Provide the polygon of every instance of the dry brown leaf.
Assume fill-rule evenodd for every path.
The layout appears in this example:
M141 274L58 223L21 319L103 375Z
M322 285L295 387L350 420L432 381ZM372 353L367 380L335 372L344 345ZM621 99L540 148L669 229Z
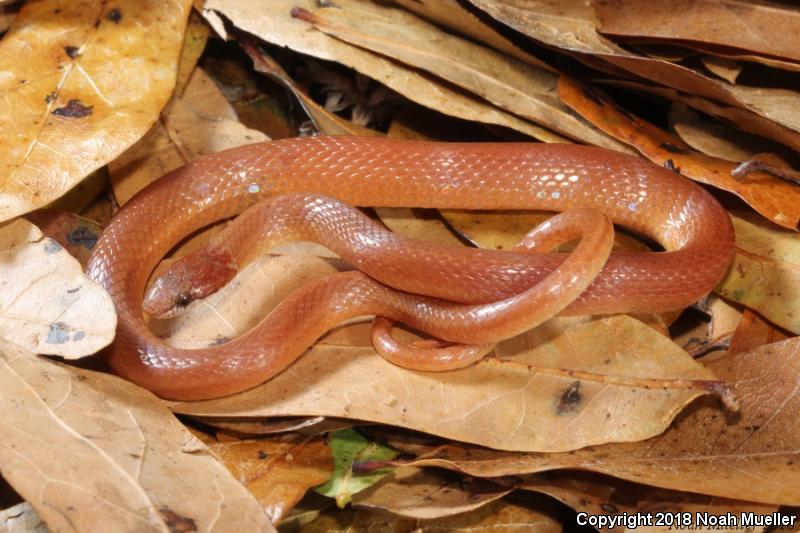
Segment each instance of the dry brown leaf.
M437 519L476 510L511 493L515 489L486 480L475 478L462 479L462 476L446 472L434 472L430 470L411 467L402 467L396 469L378 483L367 489L353 495L353 505L373 510L386 511L403 517L424 520Z
M635 81L625 81L607 82L620 87L653 94L672 101L680 101L697 110L723 121L731 122L746 131L783 144L795 150L800 150L800 134L796 131L781 124L748 110L737 107L721 105L710 100L676 90L668 87L656 86Z
M684 389L654 390L651 384L631 385L637 377L658 376L706 380L714 377L675 345L637 321L624 316L577 327L566 333L563 345L545 345L541 352L548 352L546 360L536 362L550 367L572 369L591 374L581 376L529 366L530 360L514 362L491 360L461 371L436 374L412 372L387 363L370 348L327 346L315 346L289 369L262 386L236 396L205 402L177 403L176 411L197 416L333 416L387 423L505 449L570 449L596 442L640 439L661 432L684 404L700 392ZM185 346L204 346L241 333L278 302L277 296L295 288L301 279L335 271L334 265L317 258L316 264L307 257L289 256L278 258L270 272L265 263L256 263L244 271L223 293L193 304L169 331L157 331L170 342ZM260 287L247 281L249 270L268 280Z
M515 475L564 468L576 468L604 473L620 478L654 486L756 502L793 505L800 503L800 435L796 421L800 411L800 389L797 384L800 339L796 338L746 352L728 355L708 362L706 366L718 377L730 385L734 394L740 401L740 416L732 418L721 411L717 402L707 398L690 405L662 435L639 443L611 444L578 450L567 454L513 454L454 444L442 447L411 464L454 468L467 474L484 477Z
M762 55L786 58L800 61L800 39L797 32L800 27L800 14L793 8L774 3L770 4L749 3L736 0L674 0L668 3L660 3L643 0L600 0L594 3L602 33L617 36L667 40L673 42L704 43L754 52Z
M220 14L231 20L235 26L276 45L290 48L295 51L321 59L339 62L380 82L409 99L429 108L466 120L504 126L546 142L569 142L564 137L495 107L482 100L457 89L439 80L404 66L399 63L333 38L312 28L306 23L291 17L291 9L299 6L311 10L318 4L313 0L197 0L203 14L217 31L222 29L213 22ZM262 17L265 11L271 13L270 17Z
M274 59L259 50L256 45L249 40L244 40L243 48L253 61L255 70L269 76L293 93L322 135L349 135L372 136L383 136L380 132L357 124L328 111L317 103L300 89L283 69Z
M123 0L112 5L98 0L77 4L48 0L24 5L13 26L0 43L0 130L0 204L0 221L42 206L63 194L91 172L112 160L141 137L151 127L174 88L183 32L191 5L191 1L146 2Z
M258 503L210 454L203 444L186 431L154 395L118 378L49 362L4 341L0 341L0 407L5 414L0 423L4 437L0 447L0 467L4 476L25 499L30 502L52 530L159 531L225 530L274 531Z
M99 224L68 211L44 210L37 210L24 217L37 226L45 236L55 241L80 263L81 267L85 267L89 259L92 250L100 236L102 229Z
M124 204L137 192L166 173L199 156L237 146L267 140L263 133L246 127L237 120L236 113L212 80L203 70L198 68L194 70L182 96L174 98L161 115L161 121L140 141L115 160L109 167L116 198L120 204Z
M770 514L778 510L778 506L753 503L655 488L584 472L559 472L553 475L528 475L517 486L523 489L543 493L553 497L572 508L577 512L595 516L628 514L631 520L638 514L651 517L652 522L629 527L616 527L608 529L618 531L635 531L641 533L656 533L671 529L682 529L680 525L689 526L694 531L708 532L712 531L741 532L746 528L721 526L709 527L701 525L696 519L696 512L716 516L732 513L738 518L743 513ZM690 522L677 522L676 513L690 513ZM748 531L762 531L765 527L756 527ZM662 522L657 526L660 513Z
M104 289L84 275L80 264L55 241L44 236L38 228L24 219L18 219L0 225L0 324L0 336L35 353L58 355L71 359L93 354L110 343L115 336L116 316L112 299Z
M207 443L212 452L219 456L229 470L255 497L262 506L271 521L276 524L295 506L310 488L325 483L333 473L333 457L331 451L322 438L302 437L290 440L240 440Z
M311 11L297 10L293 12L298 18L306 20L322 31L344 41L428 72L473 93L499 107L577 140L616 150L620 145L575 116L559 101L556 91L557 76L461 38L449 34L413 15L398 9L384 7L367 0L342 0L333 7L321 7Z
M725 124L702 116L689 108L681 102L677 102L672 105L669 115L670 125L681 138L685 142L693 148L708 155L734 162L746 161L759 153L780 151L784 147L761 137L748 133Z
M633 146L654 163L676 169L683 175L694 180L711 185L736 194L761 214L781 226L797 230L800 223L800 187L761 170L756 169L745 176L734 176L735 165L694 151L677 137L631 114L615 105L601 92L570 77L562 75L559 82L559 92L565 103L609 134Z
M730 343L729 352L732 353L748 351L764 345L788 339L791 335L771 324L752 311L746 309L742 315L742 319L733 336Z
M736 307L715 295L711 294L699 304L703 312L695 314L702 316L702 319L692 321L689 327L679 327L679 323L673 324L672 340L694 357L699 357L713 351L725 349L730 345L732 338L742 319L742 312Z
M332 419L321 417L282 417L258 419L240 419L229 417L197 417L200 421L212 427L220 429L227 433L232 433L238 435L248 435L256 436L271 435L283 433L293 433L306 436L314 436L342 429L353 427L354 422L346 420Z
M557 72L551 66L531 54L524 51L464 7L456 0L394 0L394 2L419 15L459 34L465 35L494 49L516 59L535 67L552 72Z
M772 322L796 334L800 334L800 241L796 233L772 226L757 220L751 220L733 215L732 220L735 228L736 242L735 254L731 268L715 290L724 297L756 310Z
M705 55L701 60L703 64L709 71L728 82L735 85L737 79L743 68L741 64L733 59L709 55Z
M527 532L540 533L560 533L562 529L559 510L552 502L544 501L540 498L520 497L513 494L508 497L488 503L470 512L436 519L423 520L400 517L383 511L357 508L333 512L329 511L317 512L312 521L303 527L303 533L326 533L339 532L366 533L370 532L415 533L431 532L462 533L494 532L501 533ZM430 502L431 507L435 505L438 494L434 494ZM397 491L403 491L404 487L398 486ZM463 500L468 496L461 493ZM443 487L447 491L451 487ZM445 479L440 485L446 483Z
M527 35L546 44L579 53L578 58L600 70L608 70L599 60L609 63L628 72L627 77L634 74L697 98L713 100L769 119L796 132L800 129L800 93L792 90L774 88L742 87L707 77L689 68L667 61L641 56L620 47L594 31L596 24L591 2L580 0L562 0L556 3L545 0L470 0L473 4L502 22ZM795 141L799 139L796 135L792 135Z

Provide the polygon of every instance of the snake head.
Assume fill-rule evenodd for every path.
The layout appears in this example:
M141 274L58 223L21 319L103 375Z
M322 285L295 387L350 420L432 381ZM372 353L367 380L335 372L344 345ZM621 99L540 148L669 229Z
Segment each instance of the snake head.
M143 308L146 313L157 318L171 318L179 315L193 301L204 298L215 292L233 278L237 272L236 264L227 253L215 251L206 247L197 250L179 259L164 272L157 277L147 292L143 302Z

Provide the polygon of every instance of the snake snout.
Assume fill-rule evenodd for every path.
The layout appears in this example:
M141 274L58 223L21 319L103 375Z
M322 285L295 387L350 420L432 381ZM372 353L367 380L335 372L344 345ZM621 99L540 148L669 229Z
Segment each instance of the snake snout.
M234 263L227 254L214 252L207 248L201 248L179 259L164 272L157 277L147 292L142 305L145 312L156 318L170 318L180 315L191 302L204 298L215 292L233 278L237 271Z

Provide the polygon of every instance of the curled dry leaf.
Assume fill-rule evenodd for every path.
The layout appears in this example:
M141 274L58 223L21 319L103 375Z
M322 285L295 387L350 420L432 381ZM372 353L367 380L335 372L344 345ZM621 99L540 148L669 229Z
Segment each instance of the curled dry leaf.
M752 311L746 309L742 315L742 319L733 336L730 342L729 352L732 353L748 351L764 345L788 339L791 335L771 324Z
M800 412L800 390L797 386L800 339L794 338L746 352L732 354L709 361L706 366L719 378L730 385L735 396L740 399L740 414L735 417L726 416L717 402L707 398L699 400L687 408L662 435L642 442L597 446L564 454L515 454L459 445L445 445L410 464L439 466L482 477L517 475L566 468L596 471L647 485L762 503L796 505L800 502L800 433L795 422Z
M556 72L553 68L536 57L524 51L500 33L496 31L456 0L393 0L398 4L411 11L442 26L469 37L507 55L530 65L547 71Z
M326 135L346 135L383 136L380 132L357 124L328 111L303 92L277 62L268 55L260 51L251 39L245 38L242 44L245 51L252 59L255 70L269 76L280 83L296 97L321 134Z
M608 529L615 531L634 531L642 533L659 533L681 524L675 521L675 513L691 513L692 531L709 532L713 531L740 532L745 528L719 526L707 527L698 524L694 513L705 513L716 516L731 513L738 517L743 513L768 514L778 510L778 506L746 502L697 494L660 489L584 472L565 472L548 475L538 475L524 476L521 482L517 481L516 487L549 495L572 508L579 513L618 519L623 518L622 525ZM664 522L660 525L634 522L639 514L663 513ZM628 517L612 516L627 513ZM763 527L750 530L762 531Z
M602 33L618 36L668 40L672 42L703 43L750 51L768 56L779 57L800 61L800 36L796 33L800 23L800 13L788 6L782 7L776 4L745 3L734 0L675 0L669 3L656 3L645 0L600 0L594 4ZM675 17L675 13L680 13L681 17Z
M267 140L266 136L259 131L248 128L239 122L233 109L215 83L203 70L198 68L194 70L182 96L173 98L162 114L160 122L140 141L110 164L111 179L115 195L120 204L124 204L137 192L166 173L199 156L237 146Z
M629 81L613 81L608 83L624 88L652 94L673 101L680 101L693 108L725 122L730 122L746 131L783 144L795 150L800 150L800 133L781 124L746 109L719 104L713 101L667 87L657 86L636 81Z
M370 348L316 345L286 371L259 387L235 396L210 401L173 404L176 411L197 416L333 416L393 424L455 439L499 448L549 451L572 449L599 442L637 440L660 433L687 402L702 393L695 387L714 376L670 341L634 319L619 317L570 329L562 345L547 344L541 349L549 358L536 363L550 368L529 365L531 359L516 361L488 360L465 370L443 373L420 373L392 366ZM182 338L182 346L207 346L221 329L223 338L240 333L279 301L276 296L288 288L277 285L277 272L290 272L288 289L296 287L299 279L335 270L332 264L316 260L325 268L312 267L308 257L288 256L279 258L279 267L269 273L264 266L250 266L230 284L240 293L232 291L192 305L180 319L183 326L164 336L173 339ZM271 279L263 289L245 283L248 270ZM665 384L646 380L651 376L687 379L671 389L657 388Z
M219 530L274 531L259 504L209 453L207 448L187 431L152 394L113 376L81 370L43 360L5 341L0 341L0 408L6 414L0 423L4 437L0 447L0 469L7 480L35 509L52 530L207 531Z
M115 336L116 316L112 300L105 290L85 276L79 263L54 240L44 237L40 230L23 218L0 225L0 316L0 336L33 352L75 358L93 354L110 343Z
M111 4L95 0L78 4L68 4L55 0L24 4L12 28L0 42L0 130L3 142L0 146L0 221L42 206L63 194L92 171L106 164L135 142L151 127L174 88L179 52L191 2L187 0L152 2L125 0Z
M670 126L681 138L685 142L694 149L714 157L734 162L740 162L745 161L760 153L785 150L782 146L761 137L737 129L722 122L709 119L690 109L683 103L677 102L672 105L669 115Z
M552 73L521 62L500 53L447 33L411 14L395 8L384 7L367 0L342 0L333 7L323 7L308 11L295 8L293 15L314 24L316 28L338 39L428 72L473 93L499 107L577 140L612 149L619 149L619 144L569 112L559 100L556 91L557 77Z
M794 141L800 139L796 134L800 127L800 93L787 89L738 86L710 78L684 66L668 61L641 56L618 46L595 31L596 22L591 2L580 0L564 0L557 2L542 0L508 1L486 0L470 0L473 4L502 22L527 35L546 44L578 53L578 58L596 68L606 71L609 63L618 68L609 71L628 77L633 74L697 98L711 100L770 120L764 121L792 129Z
M321 438L302 437L290 440L237 440L207 443L212 452L219 456L234 477L244 484L263 507L271 522L278 523L300 500L308 489L326 482L333 472L333 461L330 449Z
M757 211L778 225L796 230L800 221L800 187L761 170L756 169L744 176L734 176L735 165L694 151L674 135L670 134L618 107L601 92L566 75L562 75L559 82L559 92L565 103L609 134L633 146L649 159L657 164L672 168L688 178L723 189L739 196Z
M707 69L714 74L732 84L735 83L744 66L732 59L716 56L706 55L701 60L706 69Z
M99 224L68 211L59 211L46 209L29 213L25 218L35 224L45 236L56 241L60 245L73 257L80 263L81 267L85 267L89 259L92 250L100 236L102 229Z
M773 227L759 221L749 220L733 215L732 219L736 236L736 245L733 263L727 274L715 290L724 297L742 304L757 311L774 323L796 334L800 334L800 243L796 233Z
M292 9L299 6L311 10L318 4L313 0L201 0L199 4L205 17L219 32L219 26L213 24L220 14L231 20L235 26L276 45L290 48L295 51L321 59L339 62L380 82L409 99L422 105L462 119L504 126L546 142L569 142L564 137L489 104L484 100L465 93L438 79L376 54L331 37L310 27L308 23L292 18L291 13ZM262 17L265 11L271 13L270 17Z
M476 510L511 493L514 489L491 481L474 478L463 479L462 476L446 472L440 472L412 467L402 467L396 469L388 476L378 483L354 496L353 503L360 507L382 511L409 518L428 520L451 516Z
M710 352L727 348L742 319L741 311L718 296L711 294L698 305L701 312L695 313L698 317L685 327L677 323L672 332L672 339L694 357L699 357Z

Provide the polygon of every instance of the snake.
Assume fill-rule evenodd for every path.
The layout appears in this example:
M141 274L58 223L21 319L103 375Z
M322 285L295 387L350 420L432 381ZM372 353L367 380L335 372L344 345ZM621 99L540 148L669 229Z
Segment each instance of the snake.
M87 274L110 292L118 314L116 338L105 354L112 371L168 399L188 401L215 398L247 390L269 380L297 360L322 334L349 317L374 315L407 323L451 342L479 344L517 333L526 320L508 309L507 301L516 300L556 272L562 277L550 289L563 294L582 270L585 288L558 305L564 314L595 314L676 310L692 304L712 290L725 274L733 258L734 236L730 216L709 191L680 175L636 157L596 147L567 144L513 143L454 143L342 136L282 139L243 146L200 157L156 180L126 203L104 230L87 265ZM223 345L191 350L172 347L149 331L144 319L143 302L149 278L160 261L184 238L207 225L254 210L266 200L280 206L280 197L300 198L309 228L370 264L370 276L360 271L346 272L318 280L292 293L251 330ZM593 241L599 257L609 255L601 269L588 257L570 260L571 254L492 250L378 238L375 229L360 233L342 220L348 206L444 208L487 210L601 210L615 224L653 240L663 252L607 252L600 240ZM207 257L223 266L210 271L236 272L236 260ZM187 294L179 291L171 303L181 305ZM391 254L378 255L385 241Z

